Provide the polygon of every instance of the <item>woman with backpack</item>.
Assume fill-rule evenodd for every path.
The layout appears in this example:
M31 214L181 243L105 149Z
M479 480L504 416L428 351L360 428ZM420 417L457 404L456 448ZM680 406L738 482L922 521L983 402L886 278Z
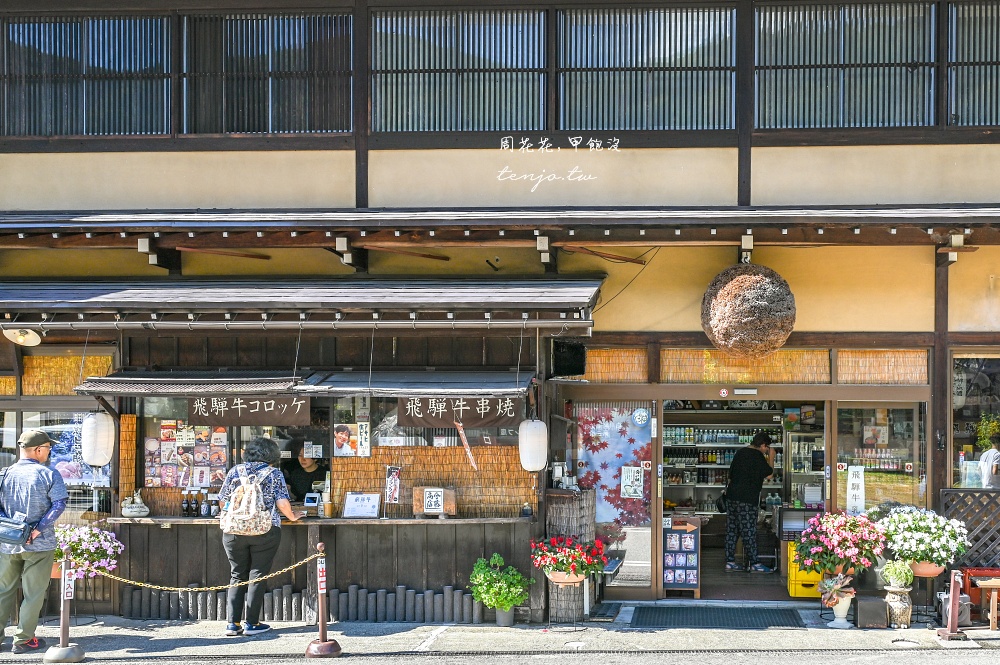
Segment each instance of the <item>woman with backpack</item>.
M280 460L279 448L275 442L265 437L258 437L249 442L242 451L242 463L234 466L228 473L219 494L219 500L223 507L221 522L223 530L223 545L231 566L231 584L255 580L269 573L281 539L281 515L293 523L305 514L292 510L284 477L276 467ZM225 632L226 636L253 635L270 630L270 626L259 621L267 586L252 581L248 586L230 587L228 591L228 624ZM246 617L242 616L246 600Z

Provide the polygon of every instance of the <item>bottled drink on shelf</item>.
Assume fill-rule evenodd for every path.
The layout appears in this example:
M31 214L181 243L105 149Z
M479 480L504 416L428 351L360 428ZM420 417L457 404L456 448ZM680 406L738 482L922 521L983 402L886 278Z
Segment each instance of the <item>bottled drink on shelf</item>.
M181 495L182 496L180 508L181 508L181 516L186 518L189 514L189 509L188 494L187 490L182 490Z

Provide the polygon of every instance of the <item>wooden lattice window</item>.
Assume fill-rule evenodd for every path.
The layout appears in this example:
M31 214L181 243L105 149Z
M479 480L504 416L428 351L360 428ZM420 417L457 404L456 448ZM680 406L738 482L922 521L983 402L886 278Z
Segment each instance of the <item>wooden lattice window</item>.
M941 514L948 519L956 519L965 523L971 545L967 552L954 565L977 567L1000 567L1000 490L943 489L941 495Z
M928 364L929 356L927 350L839 350L837 357L838 384L874 385L928 385Z
M660 355L661 383L694 383L703 384L724 383L747 384L821 384L830 383L830 352L824 349L783 349L763 358L742 358L730 356L714 349L662 349Z

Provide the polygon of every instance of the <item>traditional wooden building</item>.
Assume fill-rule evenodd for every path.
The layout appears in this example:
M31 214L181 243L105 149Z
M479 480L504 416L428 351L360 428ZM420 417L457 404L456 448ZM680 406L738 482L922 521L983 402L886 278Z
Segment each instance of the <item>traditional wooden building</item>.
M764 491L792 506L855 508L892 500L939 508L939 491L976 487L972 425L1000 403L1000 306L994 281L998 249L1000 10L988 0L815 3L802 1L503 3L277 0L113 0L8 1L0 11L0 325L8 335L3 446L10 450L23 426L51 427L64 438L65 476L76 482L75 516L92 507L89 486L106 478L105 512L139 487L153 514L141 523L122 523L126 577L180 586L222 582L226 572L214 525L180 517L182 490L213 486L213 474L237 458L240 443L260 433L312 444L332 470L331 504L341 516L347 493L382 493L387 467L402 467L403 499L372 519L332 518L289 530L282 560L301 557L318 538L332 544L331 586L414 590L463 589L475 558L497 551L527 572L527 539L544 533L547 487L596 489L598 533L614 543L623 565L607 595L654 599L676 587L664 558L664 533L656 526L676 508L702 514L706 552L720 522L710 505L724 485L727 454L761 428L782 437L782 474ZM788 282L797 306L794 331L782 350L763 358L735 360L714 349L702 329L701 300L714 275L740 261L771 267ZM82 414L101 408L120 417L119 458L104 474L83 469L74 447ZM309 416L291 422L196 418L199 401L309 399ZM515 400L508 420L399 418L410 399ZM517 422L535 413L549 424L551 462L575 481L522 471L515 451ZM455 487L455 520L414 521L412 487ZM334 428L346 423L366 456L336 456ZM530 617L541 620L547 594L540 583L531 591ZM850 467L864 469L864 495L848 496ZM110 585L93 593L117 609L118 591ZM170 462L178 454L205 455L208 465ZM964 492L982 509L992 493ZM986 543L975 562L996 564ZM306 574L280 580L306 589Z

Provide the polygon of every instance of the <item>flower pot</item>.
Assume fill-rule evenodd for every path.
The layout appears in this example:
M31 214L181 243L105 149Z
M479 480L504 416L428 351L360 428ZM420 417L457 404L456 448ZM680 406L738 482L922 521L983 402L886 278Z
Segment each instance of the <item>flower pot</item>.
M500 627L512 627L514 624L514 609L513 607L508 610L496 609L496 624Z
M910 587L901 585L897 586L885 586L886 594L885 600L886 600L888 615L888 623L891 628L899 628L903 629L908 628L911 622L912 614L912 602L909 596Z
M935 578L945 571L945 566L940 566L928 561L922 561L918 562L911 562L910 565L915 577Z
M555 571L550 572L546 572L546 577L554 584L561 587L564 586L571 586L579 584L584 581L585 577L583 574L578 574Z
M832 608L835 617L834 621L827 624L830 628L851 628L851 625L846 618L850 610L853 598L850 596L846 596L838 601Z

